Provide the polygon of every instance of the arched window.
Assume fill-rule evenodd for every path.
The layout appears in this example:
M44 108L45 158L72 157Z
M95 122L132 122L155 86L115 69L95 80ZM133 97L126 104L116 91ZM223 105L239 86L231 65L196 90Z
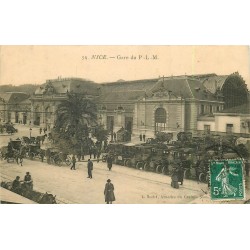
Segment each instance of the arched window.
M166 120L167 116L166 111L164 108L157 108L155 112L155 132L160 131L161 131L165 130L166 126Z

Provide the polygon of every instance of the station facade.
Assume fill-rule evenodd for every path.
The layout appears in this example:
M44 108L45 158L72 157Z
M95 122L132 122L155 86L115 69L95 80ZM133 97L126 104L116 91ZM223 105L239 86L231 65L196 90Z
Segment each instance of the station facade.
M5 96L1 96L0 102L1 114L1 120L6 121L28 123L42 127L53 127L55 119L55 112L59 103L67 99L67 93L78 93L83 95L87 98L91 99L98 105L98 122L111 132L117 132L121 127L125 129L135 136L143 135L144 134L148 137L152 137L159 131L169 132L176 134L179 132L191 132L195 135L201 131L205 131L209 129L215 131L220 129L215 123L216 117L224 114L223 110L236 107L243 105L248 105L249 92L245 83L241 76L236 72L227 76L219 76L215 74L174 76L130 81L126 81L120 80L116 82L104 83L99 84L88 80L77 78L61 78L49 80L45 83L38 87L34 94L30 97L22 93L11 94L12 98ZM13 97L20 96L18 100Z

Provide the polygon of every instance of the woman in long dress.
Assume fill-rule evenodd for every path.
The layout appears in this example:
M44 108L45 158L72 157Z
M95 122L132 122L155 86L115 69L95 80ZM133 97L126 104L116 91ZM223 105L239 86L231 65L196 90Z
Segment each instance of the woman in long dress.
M229 166L225 164L224 166L218 175L217 174L216 180L221 182L222 188L222 193L224 196L225 197L233 195L236 196L236 193L238 189L230 184L229 183L229 176L230 174L234 176L238 176L238 174L236 174L231 171Z

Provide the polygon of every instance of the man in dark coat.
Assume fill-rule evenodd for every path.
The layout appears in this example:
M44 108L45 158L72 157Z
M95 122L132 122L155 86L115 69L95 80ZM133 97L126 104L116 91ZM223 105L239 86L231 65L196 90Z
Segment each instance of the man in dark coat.
M112 168L112 162L113 160L111 155L109 154L108 153L107 160L107 166L109 170L109 172Z
M20 194L21 192L21 186L20 177L18 176L15 177L17 178L13 181L11 190L16 193Z
M172 182L171 180L171 186L174 188L179 189L178 178L178 170L175 168L173 171L172 176L171 174L171 178Z
M181 163L178 169L178 182L180 182L180 185L183 185L184 175L184 170L182 166L182 165Z
M140 134L139 139L140 137L140 141L142 141L142 134Z
M105 187L104 191L105 201L108 204L112 204L113 201L115 201L114 189L114 185L112 184L110 179L108 179L106 184Z
M30 190L33 190L33 181L31 176L29 172L26 172L26 174L24 178L24 183L26 188Z
M86 177L92 179L92 173L93 167L93 163L89 158L88 161L87 165L88 173L88 177Z
M72 161L72 165L70 169L72 170L76 170L75 166L76 162L75 154L74 156L73 154Z

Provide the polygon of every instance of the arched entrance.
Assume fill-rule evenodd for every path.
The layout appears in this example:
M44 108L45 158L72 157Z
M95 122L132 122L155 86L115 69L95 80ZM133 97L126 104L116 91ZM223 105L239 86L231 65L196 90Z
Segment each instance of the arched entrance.
M166 129L166 121L167 117L166 110L163 108L157 108L155 111L155 133L159 131L162 131Z

